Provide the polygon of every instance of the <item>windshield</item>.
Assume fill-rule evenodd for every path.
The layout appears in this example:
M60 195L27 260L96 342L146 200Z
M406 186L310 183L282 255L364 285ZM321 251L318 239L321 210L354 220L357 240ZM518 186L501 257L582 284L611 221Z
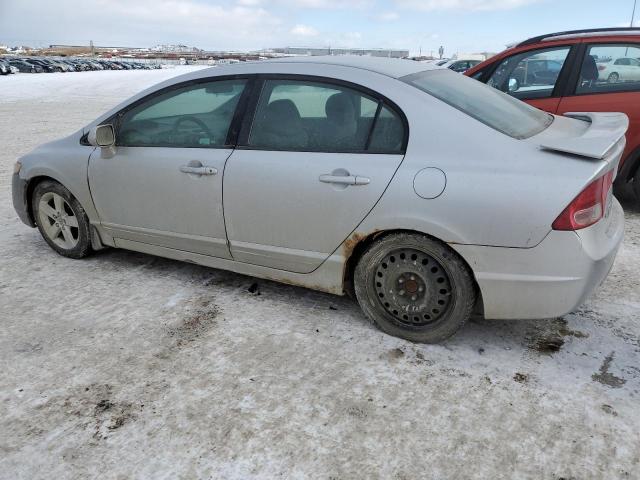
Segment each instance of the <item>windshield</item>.
M480 82L448 70L441 70L437 69L421 72L403 77L399 79L437 98L477 120L505 134L517 139L522 139L530 137L539 133L548 127L553 121L552 115L546 113Z

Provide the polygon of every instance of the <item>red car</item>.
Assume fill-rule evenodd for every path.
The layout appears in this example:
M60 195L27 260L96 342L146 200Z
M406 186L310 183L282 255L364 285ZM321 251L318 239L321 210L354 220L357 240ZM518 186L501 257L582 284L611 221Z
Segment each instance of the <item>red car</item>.
M554 33L532 38L511 46L501 53L466 71L466 75L488 84L545 111L560 115L567 112L594 111L624 112L629 117L630 123L626 138L627 142L615 186L617 191L631 187L640 203L640 28L602 28Z

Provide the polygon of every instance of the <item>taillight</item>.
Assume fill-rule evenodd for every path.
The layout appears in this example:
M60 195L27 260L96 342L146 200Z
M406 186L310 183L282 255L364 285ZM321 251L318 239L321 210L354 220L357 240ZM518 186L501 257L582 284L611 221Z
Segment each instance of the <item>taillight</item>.
M552 224L553 230L567 230L572 231L582 229L590 226L596 223L604 216L607 206L608 196L609 192L612 187L614 171L612 170L595 180L584 189L563 211Z
M606 66L604 65L598 65L598 67L597 67L599 71L602 71L606 69Z

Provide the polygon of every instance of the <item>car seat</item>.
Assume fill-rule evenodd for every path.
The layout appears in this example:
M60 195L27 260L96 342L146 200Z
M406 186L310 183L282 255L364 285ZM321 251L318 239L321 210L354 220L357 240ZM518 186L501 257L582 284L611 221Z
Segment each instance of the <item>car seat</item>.
M304 149L308 147L309 137L303 126L301 116L294 102L288 99L279 99L268 104L263 113L257 120L253 127L250 141L250 145L268 148L276 150L296 149Z

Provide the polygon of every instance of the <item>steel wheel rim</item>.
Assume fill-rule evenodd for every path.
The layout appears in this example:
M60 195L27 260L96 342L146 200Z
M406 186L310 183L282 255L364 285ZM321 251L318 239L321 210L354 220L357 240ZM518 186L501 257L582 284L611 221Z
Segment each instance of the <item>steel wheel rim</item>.
M453 287L447 270L433 257L419 250L411 248L403 248L394 250L386 254L376 267L374 285L377 299L381 306L396 322L408 327L422 327L436 323L446 315L453 305Z
M59 194L52 192L46 192L40 199L38 206L38 213L40 224L47 238L59 247L65 249L72 249L78 245L79 241L79 230L78 219L67 201Z

